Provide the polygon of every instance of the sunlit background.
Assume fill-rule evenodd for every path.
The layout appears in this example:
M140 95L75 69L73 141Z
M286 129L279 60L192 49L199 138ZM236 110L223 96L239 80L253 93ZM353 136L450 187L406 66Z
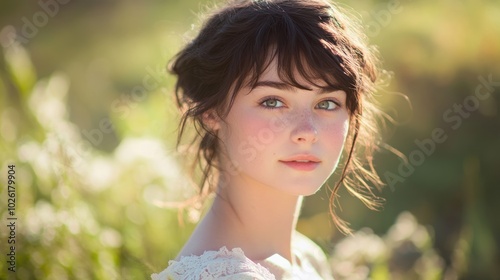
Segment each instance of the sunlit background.
M175 151L178 112L173 103L173 78L166 75L165 64L199 28L199 13L217 2L182 0L154 1L43 0L39 1L1 1L0 8L0 133L1 190L0 279L146 279L151 273L163 270L180 249L192 230L200 213L193 211L180 212L159 206L160 202L182 201L194 192L182 166L184 156ZM340 234L331 223L328 211L328 193L324 190L306 200L298 229L321 245L329 257L337 279L498 279L500 272L500 101L500 1L370 1L340 1L361 19L371 43L378 46L386 73L383 77L387 85L377 93L384 109L397 120L384 131L386 141L407 157L405 162L382 147L375 164L387 186L378 194L387 199L381 212L370 211L355 198L342 190L340 215L350 222L355 232L350 238ZM10 163L16 166L16 273L8 272L7 174Z

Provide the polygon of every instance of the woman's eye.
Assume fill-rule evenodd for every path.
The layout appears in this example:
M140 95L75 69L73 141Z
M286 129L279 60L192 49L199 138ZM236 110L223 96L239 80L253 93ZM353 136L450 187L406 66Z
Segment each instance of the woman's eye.
M277 99L267 99L261 103L264 107L273 108L279 108L284 106L283 102L282 102Z
M337 108L338 106L334 101L330 100L325 100L323 101L322 101L317 104L317 108L319 109L328 110L333 110Z

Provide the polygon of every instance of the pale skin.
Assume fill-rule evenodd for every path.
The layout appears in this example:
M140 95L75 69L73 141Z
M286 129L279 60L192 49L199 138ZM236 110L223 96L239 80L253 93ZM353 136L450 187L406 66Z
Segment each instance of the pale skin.
M274 60L260 78L258 85L253 89L247 87L240 90L230 111L223 121L207 114L206 122L218 135L223 142L223 152L220 157L220 163L224 180L219 184L217 194L211 207L178 256L201 255L206 251L217 250L224 246L230 249L241 248L249 259L257 262L265 260L274 255L278 255L287 260L289 265L300 267L300 260L295 257L293 250L296 234L295 228L297 223L303 196L314 194L324 183L336 168L348 132L349 116L346 106L346 93L340 90L325 90L317 87L298 77L300 83L307 86L310 90L296 88L283 83L278 76ZM317 162L311 170L298 169L284 163L296 160L298 156L312 156Z

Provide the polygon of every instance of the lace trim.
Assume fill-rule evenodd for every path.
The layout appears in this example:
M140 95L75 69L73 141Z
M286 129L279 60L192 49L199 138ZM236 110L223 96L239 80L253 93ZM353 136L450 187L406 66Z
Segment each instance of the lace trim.
M275 279L275 276L267 269L261 265L252 261L245 256L241 248L235 248L230 251L225 247L223 247L217 251L205 251L201 256L184 256L178 261L169 261L169 266L163 271L158 274L151 274L152 280L183 279L194 279L198 280L213 279L260 279L264 280Z

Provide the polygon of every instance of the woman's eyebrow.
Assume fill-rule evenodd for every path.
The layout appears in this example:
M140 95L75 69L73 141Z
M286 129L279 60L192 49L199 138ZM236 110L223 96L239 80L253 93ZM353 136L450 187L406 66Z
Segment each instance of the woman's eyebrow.
M252 90L253 90L259 87L269 87L281 90L293 91L293 92L297 91L298 88L287 83L275 81L269 81L263 80L265 81L260 81L256 82L252 88ZM323 87L317 92L320 94L331 93L342 90L339 86L328 86L327 87ZM307 90L313 91L312 90L314 89L307 88Z

